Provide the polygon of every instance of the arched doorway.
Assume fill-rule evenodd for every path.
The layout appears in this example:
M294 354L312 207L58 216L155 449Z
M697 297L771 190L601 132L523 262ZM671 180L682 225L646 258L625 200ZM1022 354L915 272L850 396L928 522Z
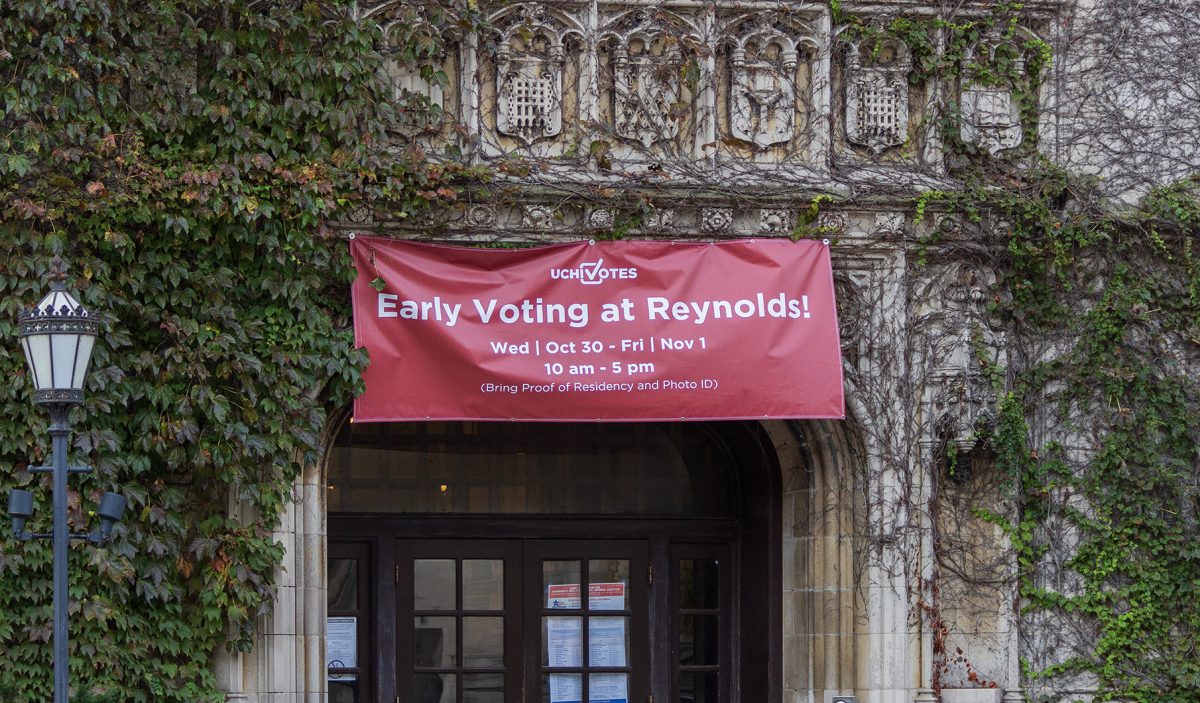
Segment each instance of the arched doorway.
M780 470L771 441L758 423L430 423L344 424L330 452L327 473L329 653L329 701L443 703L676 701L716 703L781 699Z

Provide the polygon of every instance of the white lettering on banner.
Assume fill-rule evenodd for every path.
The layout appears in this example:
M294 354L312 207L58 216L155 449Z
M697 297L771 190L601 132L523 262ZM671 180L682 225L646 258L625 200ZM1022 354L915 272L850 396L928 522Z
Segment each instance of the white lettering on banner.
M741 318L811 319L808 295L790 299L782 292L770 298L760 291L753 299L684 301L673 301L664 297L648 297L645 301L649 320L691 321L699 325L714 320ZM527 299L513 303L502 303L496 299L483 300L475 298L471 302L476 315L481 323L490 324L494 319L506 325L527 324L566 324L573 328L584 328L589 324L591 313L586 303L546 303L543 298ZM463 304L444 302L439 295L430 300L400 300L397 294L377 293L377 317L421 321L436 321L455 328L462 314ZM619 303L600 303L600 319L603 323L636 322L632 301L624 297ZM501 353L502 349L494 349L494 353Z
M378 317L383 318L396 317L395 306L395 302L398 298L398 295L392 294L378 293Z
M598 285L607 280L613 279L632 280L637 278L638 270L632 267L603 267L603 259L594 262L584 263L573 269L559 268L550 269L550 277L554 280L578 280L585 285Z
M698 301L672 301L663 297L650 297L646 299L649 320L668 320L685 321L691 318L695 324L703 324L710 319L720 319L760 317L798 319L811 317L808 307L808 298L805 294L798 299L788 298L783 292L769 299L762 293L758 293L755 299Z
M457 323L462 307L460 303L451 304L443 302L440 297L436 296L430 301L398 300L399 296L395 294L378 293L377 316L381 318L391 318L398 317L402 319L417 320L428 320L432 319L439 322L444 322L447 327L453 327Z
M528 324L544 324L567 323L574 328L581 328L587 326L589 319L589 309L586 304L574 303L567 305L556 303L544 303L542 297L532 301L526 299L517 304L510 303L499 306L498 319L507 325L522 322ZM485 305L480 299L473 299L472 302L480 320L487 325L497 313L498 300L490 299Z

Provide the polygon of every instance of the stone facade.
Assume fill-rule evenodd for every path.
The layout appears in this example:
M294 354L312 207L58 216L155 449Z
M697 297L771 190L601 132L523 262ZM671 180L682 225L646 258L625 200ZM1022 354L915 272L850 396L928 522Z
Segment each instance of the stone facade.
M442 88L393 66L397 95L417 94L445 108L445 123L419 126L397 140L417 140L435 154L451 143L471 164L514 164L504 185L521 194L433 214L418 230L384 212L347 229L458 241L552 241L613 235L674 239L815 236L832 240L847 387L848 419L844 422L766 423L782 468L783 700L768 703L827 703L840 694L870 703L932 701L935 682L944 701L1021 700L1010 557L995 529L954 508L956 498L973 489L971 476L947 484L944 459L947 445L968 457L991 399L975 358L981 348L999 358L1005 345L991 333L981 292L995 275L946 248L930 248L928 265L915 266L914 239L938 230L946 241L971 243L970 228L931 213L917 222L909 212L912 194L949 183L936 124L949 105L958 105L962 140L994 155L1020 146L1027 128L1037 129L1041 145L1054 145L1054 119L1024 125L1009 87L981 83L968 74L952 84L913 82L913 48L896 39L876 48L844 34L823 2L513 2L490 14L491 36L457 36L441 64L451 80ZM277 534L288 550L274 614L264 620L255 652L226 656L218 672L233 701L321 701L324 695L323 646L325 498L323 466L313 464L296 485L296 502ZM953 533L973 556L962 577L937 594L929 585L955 553L934 540L941 533ZM871 22L937 11L927 3L843 3L842 8ZM1028 2L1021 32L1046 37L1058 5ZM853 197L854 207L811 207L821 195ZM365 21L387 22L387 3L358 9ZM971 49L981 54L1014 49L991 36ZM988 587L975 586L970 570L986 562ZM1038 94L1045 115L1054 98L1047 83ZM961 13L980 15L991 5L965 3Z

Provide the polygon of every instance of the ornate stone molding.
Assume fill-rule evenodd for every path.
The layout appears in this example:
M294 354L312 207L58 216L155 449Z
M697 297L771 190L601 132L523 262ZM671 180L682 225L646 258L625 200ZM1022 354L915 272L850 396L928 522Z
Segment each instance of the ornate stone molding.
M884 237L899 237L904 234L906 223L905 217L903 213L893 212L881 212L875 214L874 225L872 231L873 235Z
M587 216L587 225L595 229L606 230L611 229L615 223L615 211L610 208L595 208Z
M707 234L716 234L729 232L732 228L733 218L733 212L732 208L702 208L700 215L700 227L701 231Z
M536 229L549 229L554 223L554 215L555 211L554 207L548 205L532 204L522 205L522 227Z
M792 219L791 214L788 210L780 209L761 209L759 215L759 223L758 232L766 234L780 234L790 232L792 228Z
M848 226L848 218L845 212L823 212L818 215L816 224L818 229L827 235L838 236L845 234Z
M659 232L670 229L673 225L675 217L675 211L671 208L655 208L643 216L642 224L633 231L638 233Z
M492 226L496 223L497 215L495 206L487 204L471 205L466 214L466 223L473 227L488 227Z

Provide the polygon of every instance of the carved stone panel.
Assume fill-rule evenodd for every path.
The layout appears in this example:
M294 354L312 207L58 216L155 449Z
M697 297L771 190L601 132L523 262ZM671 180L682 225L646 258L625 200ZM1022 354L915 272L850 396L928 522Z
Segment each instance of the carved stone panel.
M733 221L733 210L730 208L703 208L701 212L700 223L701 231L707 234L714 234L727 232L731 230Z
M909 119L908 75L911 69L911 59L908 48L898 40L886 41L880 48L854 43L848 45L846 57L846 86L845 131L847 140L851 143L866 147L871 154L878 154L889 148L903 144L907 139Z
M760 13L753 19L745 21L738 27L739 35L734 38L731 56L731 83L729 96L730 128L734 137L764 147L790 141L794 134L796 106L796 88L795 81L798 53L795 41L773 25L769 15Z
M533 204L522 205L521 213L522 217L521 227L544 230L549 228L554 225L555 213L554 207L549 205Z
M1012 54L1012 64L1016 79L1023 77L1025 72L1024 61L1017 46L1008 42L999 42L973 47L963 59L968 68L964 73L964 85L960 97L960 137L966 144L972 144L993 154L1020 146L1023 136L1019 107L1014 98L1011 78L1001 84L984 85L978 82L976 72L969 68L977 65L977 61L994 62L998 53L1006 52Z
M759 225L758 229L760 233L769 234L782 234L790 231L792 227L791 219L791 214L788 210L778 209L761 209L759 215Z
M647 148L657 143L675 140L690 110L682 78L687 61L679 39L665 30L661 19L648 9L637 9L621 15L606 26L601 34L601 41L608 53L608 70L611 83L611 127L618 137L637 142Z
M496 57L497 131L529 144L538 139L558 135L562 128L562 109L564 54L561 28L543 5L528 4L518 6L504 17L500 26L500 37Z

